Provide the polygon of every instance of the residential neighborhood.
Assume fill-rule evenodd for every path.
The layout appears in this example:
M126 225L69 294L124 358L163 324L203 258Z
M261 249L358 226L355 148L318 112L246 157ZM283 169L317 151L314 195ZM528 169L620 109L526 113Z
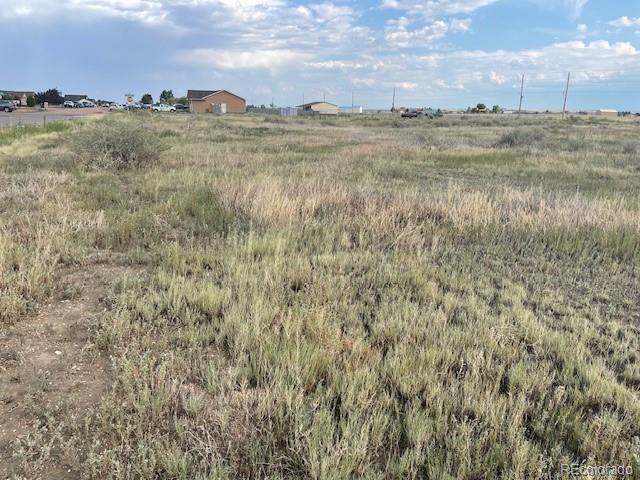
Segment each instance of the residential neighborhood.
M158 113L166 112L173 113L180 112L222 114L240 114L249 112L285 116L304 115L308 116L343 115L371 113L395 113L404 118L413 118L421 116L432 118L448 113L469 114L521 114L526 115L543 113L550 114L554 112L525 109L506 109L496 105L491 108L482 103L463 109L444 109L418 106L410 107L393 107L389 110L374 109L361 105L339 105L323 100L312 101L295 106L257 105L249 104L243 94L225 89L187 89L185 96L175 96L172 90L163 90L154 103L154 97L149 93L138 95L126 94L121 101L92 98L89 94L63 93L55 88L44 91L6 89L0 91L0 100L12 102L12 107L0 110L23 112L43 110L54 110L58 108L75 109L96 109L113 111L124 110L148 110ZM609 108L601 108L591 111L580 110L572 113L582 115L592 115L610 117L633 115L633 112L626 111L622 112Z

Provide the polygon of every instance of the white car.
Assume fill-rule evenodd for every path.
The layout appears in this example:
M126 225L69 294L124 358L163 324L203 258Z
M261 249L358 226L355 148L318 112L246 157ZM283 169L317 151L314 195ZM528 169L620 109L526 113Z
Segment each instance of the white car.
M174 112L176 111L175 107L169 105L163 104L157 104L153 106L153 111L156 112Z

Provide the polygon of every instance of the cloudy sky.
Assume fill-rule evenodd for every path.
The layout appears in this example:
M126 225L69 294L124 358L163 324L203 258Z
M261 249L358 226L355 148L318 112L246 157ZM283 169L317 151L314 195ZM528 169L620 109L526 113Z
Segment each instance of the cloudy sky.
M596 108L640 109L640 0L263 0L0 0L0 44L11 57L9 69L5 57L0 80L0 89L35 90L57 87L65 93L88 94L93 97L121 101L126 93L157 95L166 88L183 95L187 89L229 89L247 98L248 103L290 105L323 98L341 105L350 105L353 91L356 103L373 108L390 108L394 87L397 105L463 107L481 102L509 107L517 106L521 74L525 75L525 108L560 109L567 71L573 72L569 103L572 110Z

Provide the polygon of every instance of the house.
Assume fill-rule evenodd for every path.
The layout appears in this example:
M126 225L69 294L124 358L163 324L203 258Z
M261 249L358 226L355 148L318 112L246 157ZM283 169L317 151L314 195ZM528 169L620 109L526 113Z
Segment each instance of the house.
M188 90L187 94L187 98L189 102L190 111L196 113L246 113L246 99L226 90Z
M16 100L21 106L27 106L27 99L30 95L35 98L35 92L29 91L18 91L0 90L0 98L4 97L8 97L12 100Z
M297 107L302 109L304 114L336 115L340 112L337 105L326 102L316 102L306 103Z
M595 114L599 116L616 117L618 116L618 111L613 109L598 109L600 110L596 110Z
M78 95L68 94L64 96L64 101L71 101L75 103L78 102L82 100L87 100L88 95Z

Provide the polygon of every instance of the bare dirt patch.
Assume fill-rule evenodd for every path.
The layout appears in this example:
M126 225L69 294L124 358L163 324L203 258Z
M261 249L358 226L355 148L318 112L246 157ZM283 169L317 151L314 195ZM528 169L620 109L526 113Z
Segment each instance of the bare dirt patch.
M78 478L78 474L51 455L40 456L37 452L14 455L18 444L35 435L43 428L43 415L47 405L64 405L69 413L68 418L81 419L85 410L99 400L108 383L108 360L102 356L90 341L90 327L104 308L101 302L111 284L126 273L127 268L118 266L92 265L83 269L65 271L60 274L58 294L42 307L37 315L25 318L0 332L0 479L30 471L30 478L50 479ZM31 454L41 460L39 466L27 465ZM49 434L52 426L46 426Z

